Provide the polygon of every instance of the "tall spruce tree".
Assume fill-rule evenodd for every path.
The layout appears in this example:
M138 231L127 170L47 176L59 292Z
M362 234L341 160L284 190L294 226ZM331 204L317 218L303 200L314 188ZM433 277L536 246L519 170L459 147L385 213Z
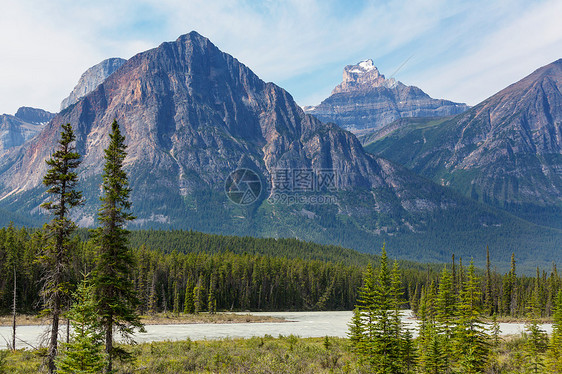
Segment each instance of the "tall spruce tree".
M436 282L432 281L427 287L423 289L422 294L420 313L419 337L418 340L420 355L419 359L421 371L425 373L446 373L451 371L450 358L447 354L443 346L450 346L451 344L446 335L441 333L437 323L438 304L436 300L437 298Z
M207 300L208 310L209 314L216 314L216 305L215 288L214 273L211 273L209 285L208 296Z
M486 278L485 301L486 313L490 316L494 314L495 310L494 309L494 305L492 295L492 282L491 267L489 247L487 245L486 250Z
M543 354L546 350L548 346L548 338L546 332L540 327L539 319L541 316L541 311L539 301L539 276L535 280L535 288L530 299L529 300L527 310L527 316L529 320L525 327L527 335L524 347L526 361L526 365L528 372L535 373L543 372L545 366Z
M368 362L375 373L399 373L404 366L411 365L411 357L408 358L409 362L405 365L404 354L413 354L411 347L406 347L403 343L404 336L399 312L401 289L400 273L396 262L391 272L389 268L388 259L384 245L381 254L381 260L377 276L369 263L363 278L363 284L359 290L358 301L350 327L350 337L354 351L358 354L361 360Z
M400 363L400 341L396 339L401 333L401 324L395 304L393 292L392 279L392 274L389 268L387 253L383 244L380 263L375 290L375 295L376 303L374 308L375 314L375 334L373 342L374 354L374 363L379 373L395 373L399 371Z
M69 218L70 210L82 203L82 195L76 188L78 181L76 170L80 164L80 156L75 150L74 142L75 138L71 124L63 124L62 128L61 137L58 143L58 147L50 159L46 161L49 168L43 180L43 184L48 187L47 192L53 197L49 200L41 205L55 216L44 228L46 235L47 243L39 257L44 269L42 296L44 297L45 312L51 314L50 338L47 359L47 366L50 373L55 371L55 363L58 347L59 320L61 315L64 298L68 293L69 286L68 277L70 253L72 245L70 237L76 226Z
M349 335L353 351L359 356L360 360L364 361L371 355L372 343L374 335L374 329L375 315L374 308L376 303L375 288L375 277L374 270L371 264L369 263L363 275L363 279L362 286L359 288L356 307L354 311L354 316L349 327L350 328Z
M123 163L126 156L125 136L121 134L118 123L114 121L109 135L110 139L108 147L105 151L105 162L102 187L103 193L101 198L102 206L99 211L98 216L100 227L93 231L93 240L97 247L96 265L93 274L93 279L99 312L100 322L105 334L105 350L108 357L106 372L112 372L113 361L116 356L127 356L126 352L115 348L113 342L113 335L114 329L124 337L130 339L135 328L144 329L136 309L139 304L134 285L131 279L133 270L133 254L128 245L126 223L135 219L129 211L132 205L129 199L130 190L127 176L123 168Z
M443 365L444 368L450 368L450 360L452 356L452 345L451 343L455 326L456 310L458 306L450 272L444 267L441 274L436 301L436 322L438 323L436 330L438 333L443 335L440 342L444 360ZM444 371L448 373L448 369Z
M177 316L179 315L180 311L180 295L177 283L177 281L174 281L173 290L174 290L173 307L173 314Z
M460 295L459 314L455 335L457 357L459 358L460 373L483 373L488 361L490 350L490 340L486 326L482 320L481 292L479 280L475 273L475 268L472 260L471 260L463 287Z

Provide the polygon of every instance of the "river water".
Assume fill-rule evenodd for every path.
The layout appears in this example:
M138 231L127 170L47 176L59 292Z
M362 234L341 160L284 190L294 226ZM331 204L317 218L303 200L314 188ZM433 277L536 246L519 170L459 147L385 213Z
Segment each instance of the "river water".
M253 312L252 315L272 316L286 319L290 322L259 323L209 324L159 325L150 325L146 326L147 333L135 333L135 340L140 343L144 342L170 340L184 340L188 338L192 340L231 338L248 338L254 336L263 336L267 334L276 337L280 335L297 335L301 337L319 337L328 336L347 337L348 325L352 316L352 311L330 311L328 312ZM46 343L47 326L19 326L17 330L17 348L36 347ZM500 323L501 335L507 335L518 334L524 331L525 323ZM11 341L11 327L5 326L0 326L0 349L6 348L6 342ZM418 323L411 317L411 311L405 311L403 319L406 326L414 329ZM552 324L543 324L542 329L551 334ZM61 326L61 334L66 331L66 326Z

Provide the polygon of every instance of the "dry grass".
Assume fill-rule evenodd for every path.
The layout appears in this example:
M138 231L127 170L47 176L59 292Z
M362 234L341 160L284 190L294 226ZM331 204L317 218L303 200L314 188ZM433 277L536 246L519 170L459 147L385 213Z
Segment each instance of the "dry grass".
M240 323L256 323L279 322L287 322L285 319L268 316L257 316L249 314L243 314L225 313L221 312L214 314L205 313L193 314L182 314L176 315L172 313L160 313L153 315L141 316L142 322L146 325L181 324L194 324L213 323L217 324ZM30 315L17 315L17 326L42 325L49 324L49 318L41 317ZM0 316L0 326L12 326L12 316ZM65 324L64 318L60 323Z
M172 313L159 313L154 315L142 316L141 317L142 322L146 325L179 324L194 324L213 323L217 324L240 323L256 323L279 322L287 322L286 320L281 318L268 316L259 316L248 314L240 314L222 312L214 314L205 313L191 314L182 314L176 315Z
M33 315L17 315L16 320L17 325L19 326L40 325L44 325L49 323L49 318L41 317ZM10 314L10 316L0 316L0 326L11 326L13 322L13 318Z

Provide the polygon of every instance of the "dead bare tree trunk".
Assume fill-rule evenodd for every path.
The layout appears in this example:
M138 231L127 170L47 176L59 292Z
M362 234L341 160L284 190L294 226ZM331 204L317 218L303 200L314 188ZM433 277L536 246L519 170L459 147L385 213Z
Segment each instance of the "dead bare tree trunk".
M16 308L17 304L16 303L17 300L16 296L17 286L16 267L14 263L14 278L13 299L13 324L12 329L13 327L12 340L12 345L11 349L15 351L16 347Z
M56 369L55 361L58 350L58 342L59 324L61 312L61 306L62 296L60 290L55 290L51 296L50 304L52 307L51 311L52 317L49 349L47 358L48 364L48 370L50 374L55 373ZM62 282L61 260L58 260L54 272L55 284L61 284Z

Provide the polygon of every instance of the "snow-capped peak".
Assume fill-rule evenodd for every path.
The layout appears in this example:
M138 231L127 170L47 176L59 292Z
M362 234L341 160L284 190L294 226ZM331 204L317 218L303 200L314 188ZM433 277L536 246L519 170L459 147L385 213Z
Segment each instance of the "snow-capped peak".
M375 70L376 68L371 58L367 60L362 61L357 65L364 70L368 71Z
M342 83L335 88L331 93L348 92L383 86L389 88L395 88L398 83L393 80L386 82L384 75L380 74L372 59L366 59L354 65L347 65L344 69Z

